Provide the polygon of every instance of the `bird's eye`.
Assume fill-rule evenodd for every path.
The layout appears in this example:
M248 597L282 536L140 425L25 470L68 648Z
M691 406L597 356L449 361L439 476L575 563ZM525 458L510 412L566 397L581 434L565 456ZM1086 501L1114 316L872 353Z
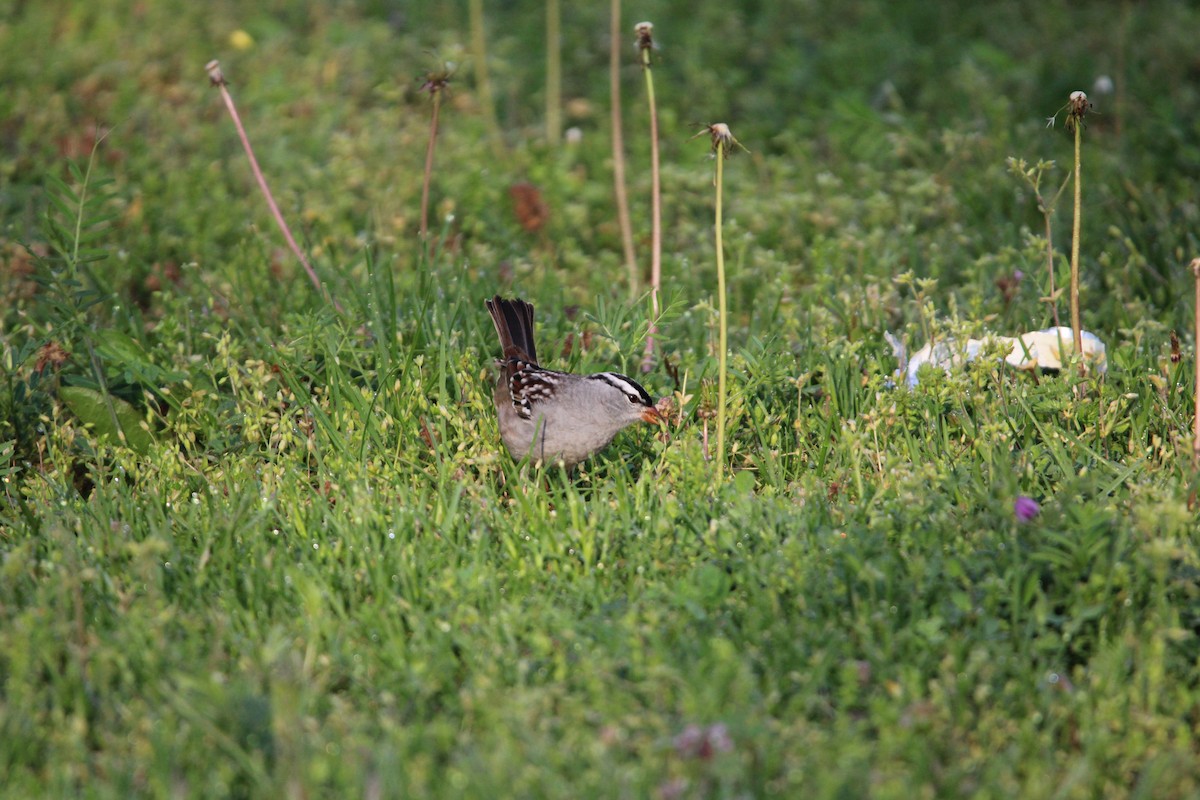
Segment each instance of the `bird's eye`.
M627 396L631 404L639 404L639 396L631 394Z

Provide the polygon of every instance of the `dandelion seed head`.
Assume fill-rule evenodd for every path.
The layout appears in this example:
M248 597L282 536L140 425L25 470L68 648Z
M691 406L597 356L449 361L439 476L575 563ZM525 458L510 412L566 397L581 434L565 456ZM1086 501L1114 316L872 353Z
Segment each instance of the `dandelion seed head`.
M220 68L218 60L214 59L205 64L205 69L213 86L225 86L227 83Z
M636 46L641 50L648 50L654 47L653 34L653 24L647 21L643 21L635 24Z

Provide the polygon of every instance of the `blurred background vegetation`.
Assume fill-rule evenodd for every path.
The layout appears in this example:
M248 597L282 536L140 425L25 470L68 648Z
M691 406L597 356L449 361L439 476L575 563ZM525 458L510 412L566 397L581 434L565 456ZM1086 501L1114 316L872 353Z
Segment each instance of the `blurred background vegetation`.
M1191 42L1200 11L1184 2L1004 3L853 2L833 4L791 1L774 3L649 2L625 8L624 121L638 239L648 237L646 106L631 30L637 20L655 21L662 125L668 288L692 289L671 276L708 268L709 175L703 143L687 141L699 124L725 120L752 152L730 175L731 246L756 273L780 274L787 292L837 276L842 286L911 270L984 313L1003 313L1009 304L993 280L1017 269L1038 280L1044 271L1025 231L1042 232L1042 220L1026 186L1008 171L1005 159L1054 160L1059 166L1042 185L1052 191L1068 174L1072 145L1062 127L1045 124L1075 88L1086 90L1095 104L1084 135L1085 327L1130 326L1147 317L1178 328L1187 317L1187 262L1196 254L1199 58ZM87 157L98 126L109 133L99 155L122 203L116 285L146 299L146 279L164 271L195 291L254 297L264 293L264 259L292 276L291 258L271 255L277 241L224 111L202 68L219 57L284 212L300 227L324 274L334 281L359 281L365 253L410 266L429 109L422 75L448 62L457 65L434 176L434 209L455 216L449 231L476 274L494 283L507 276L562 283L575 300L615 291L620 246L612 208L608 127L608 7L600 2L565 9L562 34L565 123L580 130L581 142L548 147L543 136L545 53L544 4L535 2L484 3L488 60L506 151L494 158L477 98L465 3L311 2L45 2L6 2L0 25L0 204L10 262L17 242L38 240L42 174L50 165ZM519 180L536 184L552 212L544 241L523 233L513 215L506 188ZM1061 253L1068 247L1070 207L1058 204L1054 242ZM1046 321L1045 306L1023 305L1013 325ZM735 311L753 304L753 289L735 284ZM548 275L532 264L540 257L561 269Z

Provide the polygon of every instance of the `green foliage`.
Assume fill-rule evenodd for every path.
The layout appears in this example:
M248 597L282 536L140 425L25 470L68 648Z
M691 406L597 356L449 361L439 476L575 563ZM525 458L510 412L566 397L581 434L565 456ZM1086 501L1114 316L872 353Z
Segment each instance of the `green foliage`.
M649 301L627 302L608 172L606 9L579 9L563 28L565 112L583 139L553 148L524 134L541 128L542 5L521 0L486 12L506 158L493 158L468 67L456 72L442 113L429 248L414 238L429 106L418 89L433 50L453 61L466 41L465 20L444 4L217 3L16 4L0 29L0 202L4 227L0 255L0 773L10 796L819 797L1193 797L1200 787L1200 577L1191 447L1190 261L1196 246L1195 93L1186 89L1197 10L1167 0L1078 10L1031 2L941 8L922 2L651 4L664 164L663 368L638 379L675 404L663 431L631 430L573 475L513 464L499 445L491 397L495 343L482 298L519 292L536 304L542 360L557 368L638 370ZM1046 209L1057 288L1065 285L1068 216L1052 206L1071 142L1041 120L1101 73L1113 74L1123 99L1098 95L1086 140L1083 318L1108 344L1108 374L1026 374L1003 367L998 352L900 389L887 330L916 348L933 339L1026 331L1049 324ZM686 145L695 121L727 120L753 153L729 162L724 178L730 315L729 480L714 491L708 464L716 364L711 167ZM346 314L328 309L283 248L202 64L218 55L279 205ZM645 120L633 102L625 117L636 231L648 233ZM550 211L544 229L524 230L508 198L515 182L533 183ZM1042 506L1026 523L1013 512L1021 495ZM54 47L55 59L29 59L28 42Z
M143 456L147 454L152 443L152 436L141 424L140 416L135 408L128 402L82 386L62 386L57 395L83 423L90 426L100 438L126 445L136 453Z

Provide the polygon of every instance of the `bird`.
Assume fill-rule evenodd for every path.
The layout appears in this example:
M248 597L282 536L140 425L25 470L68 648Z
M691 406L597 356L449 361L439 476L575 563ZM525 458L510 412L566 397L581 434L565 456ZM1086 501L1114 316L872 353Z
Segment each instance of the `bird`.
M502 350L494 396L501 439L512 457L519 461L526 458L545 464L560 462L569 470L608 445L620 431L637 422L660 424L663 420L648 392L633 379L616 372L578 374L545 369L538 364L534 336L534 306L520 298L505 299L497 295L484 302L494 323Z

